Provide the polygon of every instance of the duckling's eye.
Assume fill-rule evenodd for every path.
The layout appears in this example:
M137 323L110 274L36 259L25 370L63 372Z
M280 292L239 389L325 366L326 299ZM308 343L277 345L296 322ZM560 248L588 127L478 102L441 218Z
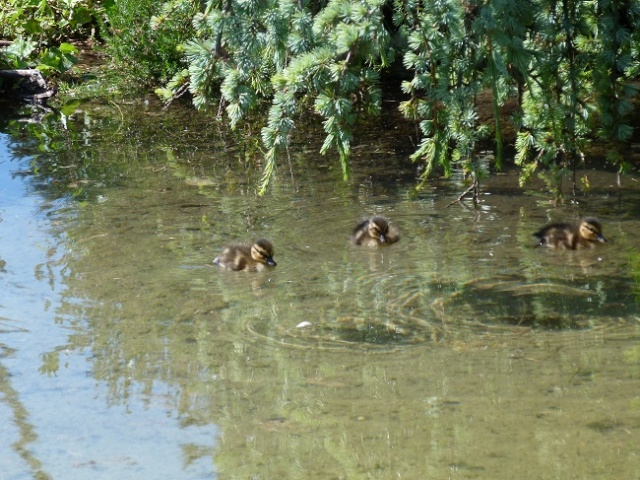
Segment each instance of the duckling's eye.
M370 233L375 236L379 236L380 234L380 230L378 226L374 224L371 224L369 228Z

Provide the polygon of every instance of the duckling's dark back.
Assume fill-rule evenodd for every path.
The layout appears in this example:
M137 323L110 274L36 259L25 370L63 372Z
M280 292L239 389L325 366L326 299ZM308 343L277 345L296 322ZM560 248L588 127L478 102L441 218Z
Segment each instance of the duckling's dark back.
M354 228L352 235L352 240L355 245L361 245L373 248L392 244L399 240L399 234L396 228L392 226L387 218L379 215L376 215L370 218L365 219Z
M369 219L365 219L359 224L355 227L352 233L352 240L355 245L361 245L364 239L368 237L368 233Z
M597 241L603 243L607 241L602 234L602 227L599 221L592 218L583 219L579 224L563 223L553 223L542 228L532 235L540 240L536 246L548 246L554 248L562 248L574 250L580 248L589 248L594 246Z
M272 259L274 250L272 244L267 240L263 239L259 239L250 246L240 244L236 244L226 247L220 255L214 259L213 263L224 270L235 271L262 271L268 268L276 267L277 263Z
M576 226L569 223L556 223L545 226L533 234L539 241L538 246L552 246L556 247L561 246L566 246L570 248L576 233Z

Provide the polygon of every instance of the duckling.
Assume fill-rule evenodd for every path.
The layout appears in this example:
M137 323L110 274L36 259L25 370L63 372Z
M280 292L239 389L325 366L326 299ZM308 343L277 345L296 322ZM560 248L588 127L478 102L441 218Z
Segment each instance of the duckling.
M271 267L275 267L277 264L273 259L274 250L272 245L267 239L258 239L251 246L245 245L232 245L228 247L217 257L213 261L214 264L225 270L234 271L263 271Z
M603 243L607 241L602 232L602 226L600 222L593 218L587 218L582 220L579 224L559 223L547 225L532 235L539 239L538 246L547 246L552 248L571 249L589 248L595 246L596 242Z
M352 240L355 245L362 245L373 248L391 245L399 240L399 233L397 229L389 224L389 220L385 217L381 216L375 216L364 220L354 229L352 236Z

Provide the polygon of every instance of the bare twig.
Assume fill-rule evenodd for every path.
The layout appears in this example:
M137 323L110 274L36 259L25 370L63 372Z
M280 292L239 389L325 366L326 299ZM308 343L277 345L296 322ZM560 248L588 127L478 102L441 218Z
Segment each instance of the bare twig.
M452 205L460 202L472 191L474 191L474 203L478 203L476 201L476 194L477 192L475 191L476 187L476 182L473 182L471 185L454 200L444 207L447 208Z

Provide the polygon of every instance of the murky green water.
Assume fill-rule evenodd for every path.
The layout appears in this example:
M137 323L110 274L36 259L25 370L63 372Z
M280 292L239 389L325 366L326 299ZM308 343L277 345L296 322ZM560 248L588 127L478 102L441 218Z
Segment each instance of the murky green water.
M270 194L260 199L253 195L259 176L248 153L257 143L217 129L215 124L178 111L163 116L153 107L92 108L67 119L67 130L50 131L38 145L29 135L0 135L0 376L0 462L6 479L45 478L398 479L637 478L640 473L640 325L637 239L640 234L640 196L635 177L627 177L621 196L612 187L613 175L589 171L593 191L576 204L553 208L537 188L518 189L514 174L495 177L485 184L480 208L452 202L463 187L454 181L435 182L415 196L415 167L405 164L408 135L387 125L369 126L360 133L351 182L341 183L339 169L318 156L319 132L303 133L292 153L292 171L284 160ZM585 252L555 252L533 248L532 231L550 220L573 219L589 214L601 218L610 241L604 248ZM278 268L265 274L219 272L210 262L228 242L264 236L273 241ZM381 252L351 247L348 236L359 218L376 212L388 215L401 230L401 242Z

